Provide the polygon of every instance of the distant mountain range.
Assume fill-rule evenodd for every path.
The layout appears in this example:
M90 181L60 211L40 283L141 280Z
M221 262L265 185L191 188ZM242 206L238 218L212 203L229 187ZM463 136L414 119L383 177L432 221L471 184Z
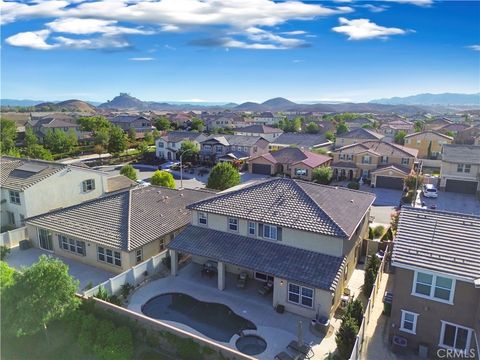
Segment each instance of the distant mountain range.
M227 109L239 111L264 112L264 111L317 112L396 113L411 114L427 112L443 112L450 110L480 109L480 93L474 94L423 94L401 98L397 97L386 99L373 100L367 103L296 103L281 97L270 99L262 103L246 102L241 104L229 103L209 103L167 102L143 101L126 93L120 93L120 95L107 102L99 104L94 104L80 100L70 100L59 102L41 102L29 100L0 99L2 106L35 106L34 111L71 111L92 113L98 110L120 110L161 111L218 110Z
M449 93L433 94L427 93L404 97L396 97L373 100L370 103L397 105L401 104L406 105L426 105L430 106L439 105L443 106L460 105L475 105L480 107L480 93L472 94Z

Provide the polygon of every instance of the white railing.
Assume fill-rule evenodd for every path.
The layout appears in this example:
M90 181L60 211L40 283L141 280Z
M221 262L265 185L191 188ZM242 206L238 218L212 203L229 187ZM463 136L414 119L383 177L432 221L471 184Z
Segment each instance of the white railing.
M157 273L165 268L162 261L167 255L168 251L164 251L137 265L126 271L121 273L110 279L88 290L84 291L84 295L88 297L96 295L100 288L103 287L109 295L118 295L123 285L128 283L136 287L137 286L142 283L149 277Z
M380 285L389 248L387 247L385 251L385 255L382 260L378 270L377 276L373 285L371 294L366 305L363 318L356 339L350 358L350 360L356 360L360 358L360 356L365 338L365 333L366 327L370 320L371 311L375 305L376 299Z
M26 227L22 227L10 231L6 231L6 232L0 234L0 246L4 246L8 248L10 248L18 246L20 241L28 239L28 237Z

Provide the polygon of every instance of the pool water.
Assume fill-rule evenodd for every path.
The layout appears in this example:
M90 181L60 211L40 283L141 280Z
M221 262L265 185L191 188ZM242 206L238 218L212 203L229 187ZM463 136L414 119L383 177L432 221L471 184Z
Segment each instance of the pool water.
M239 338L236 342L236 346L239 351L245 354L250 355L256 355L261 353L265 351L267 345L266 341L262 338L258 336L254 335L244 335Z
M142 307L142 312L147 316L160 320L166 320L178 322L187 325L212 339L222 342L229 342L233 335L238 333L242 330L257 330L254 323L234 313L228 306L217 303L211 303L200 301L188 295L180 293L167 293L155 297L146 302Z

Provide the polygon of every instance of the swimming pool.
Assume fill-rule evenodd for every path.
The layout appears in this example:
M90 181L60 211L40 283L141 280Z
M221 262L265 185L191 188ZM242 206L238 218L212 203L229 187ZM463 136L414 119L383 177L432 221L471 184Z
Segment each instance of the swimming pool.
M178 322L187 325L212 339L223 342L229 342L233 335L238 333L242 330L255 330L257 329L254 323L234 313L228 306L217 303L211 303L200 301L188 295L181 293L167 293L155 297L147 301L142 307L142 312L147 316L160 320L166 320Z

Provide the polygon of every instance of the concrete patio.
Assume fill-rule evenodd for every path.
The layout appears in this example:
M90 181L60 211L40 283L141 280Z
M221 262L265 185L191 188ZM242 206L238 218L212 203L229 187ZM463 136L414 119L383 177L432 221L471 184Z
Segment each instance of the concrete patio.
M6 261L10 266L20 271L22 267L27 267L37 262L41 255L45 255L52 256L61 260L69 267L69 274L80 281L79 290L84 290L88 283L90 283L95 286L115 276L116 274L101 270L92 266L81 263L69 258L65 258L37 248L32 248L25 250L21 250L17 247L11 249L11 253L7 256Z
M252 332L267 340L267 349L256 357L271 360L278 352L286 351L286 347L290 341L297 339L299 321L302 322L303 329L302 333L304 342L312 345L314 353L313 359L324 359L335 347L334 333L330 330L326 337L309 330L311 320L288 312L281 314L277 313L273 308L271 295L263 296L257 292L262 283L250 279L246 288L236 288L236 276L227 273L225 290L221 291L217 288L217 276L210 277L206 276L202 277L199 265L191 263L181 269L176 277L170 276L153 281L135 291L130 300L128 308L133 311L141 313L142 306L151 298L164 293L178 292L190 295L201 301L220 303L226 305L237 314L253 322L258 329ZM203 337L204 335L186 325L170 321L164 322ZM235 345L238 335L234 335L228 343L221 343L235 349Z

